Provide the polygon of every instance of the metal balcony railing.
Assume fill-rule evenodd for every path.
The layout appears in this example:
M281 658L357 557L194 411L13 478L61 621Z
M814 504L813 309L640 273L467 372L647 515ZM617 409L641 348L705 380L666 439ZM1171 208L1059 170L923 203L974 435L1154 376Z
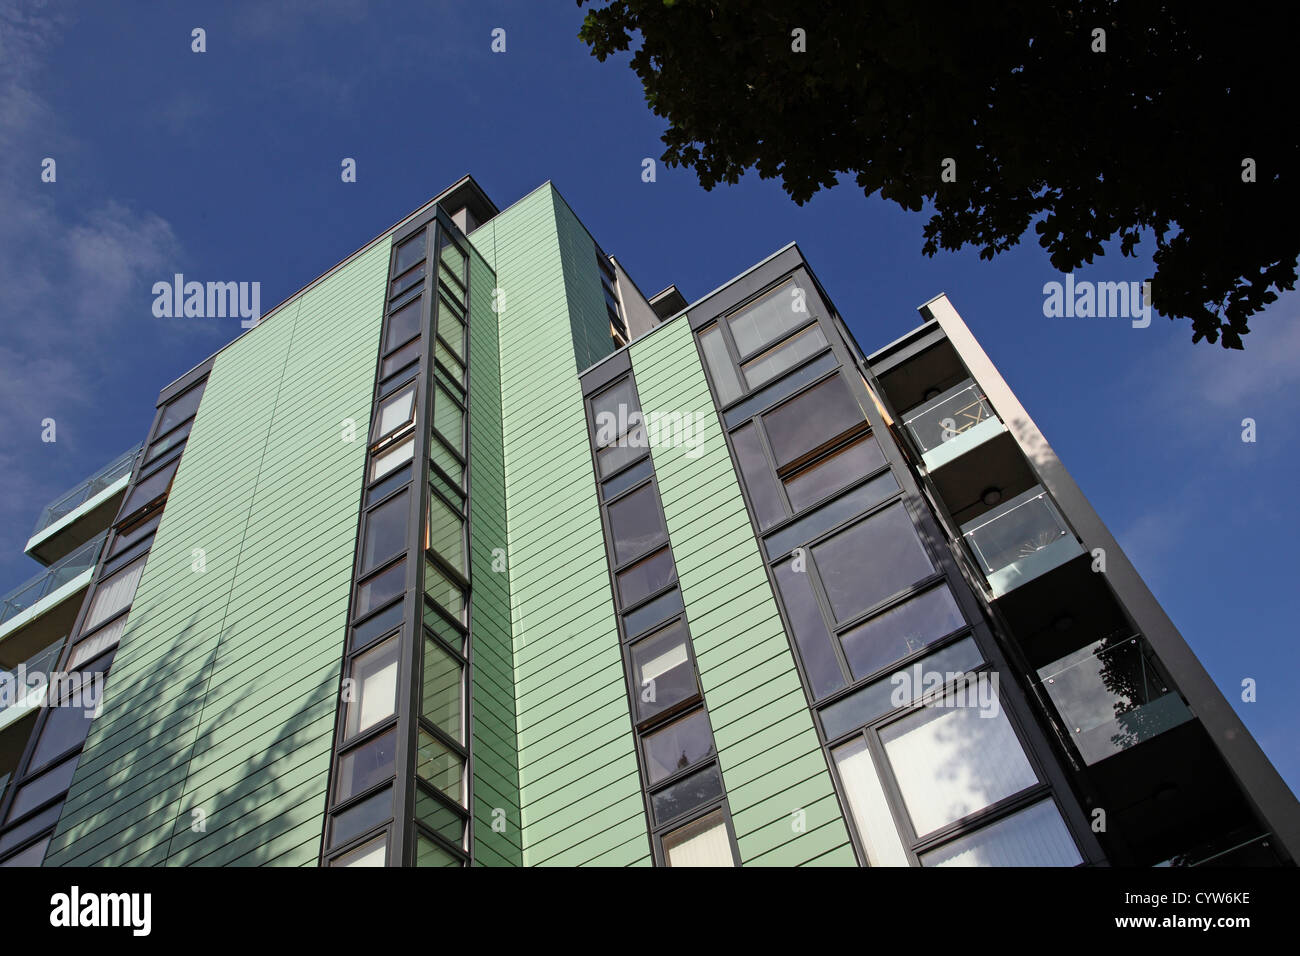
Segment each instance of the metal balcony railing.
M54 523L72 512L123 476L129 474L141 449L142 445L138 445L115 458L95 473L45 507L41 513L32 534L33 537Z
M0 702L0 713L21 702L26 696L25 685L18 680L20 675L28 677L34 673L39 673L48 676L50 672L57 664L64 642L62 638L31 657L20 666L23 670L15 668L11 671L0 671L0 674L8 674L12 687L16 689L7 702ZM4 789L0 787L0 795Z
M905 414L904 422L918 444L922 453L928 452L986 420L997 418L983 391L973 380L968 379Z
M107 534L105 530L53 564L43 572L8 594L0 604L0 626L15 616L30 608L50 594L85 571L94 567Z

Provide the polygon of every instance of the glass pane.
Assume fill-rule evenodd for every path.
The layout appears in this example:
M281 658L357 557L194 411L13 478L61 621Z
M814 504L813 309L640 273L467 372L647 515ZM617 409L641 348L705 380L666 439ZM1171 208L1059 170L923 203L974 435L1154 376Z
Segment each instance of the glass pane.
M96 585L94 594L82 628L88 631L131 605L145 565L147 555L138 559Z
M463 318L464 312L448 302L446 295L439 295L439 313L437 335L444 340L451 351L463 363L465 356L465 340L466 332Z
M384 359L381 364L380 379L385 379L419 359L422 342L420 339L415 339Z
M847 732L859 728L900 707L908 706L921 694L925 692L924 682L915 680L913 667L920 666L923 673L938 673L953 679L983 664L983 658L972 638L967 637L924 658L905 670L878 679L836 702L823 708L820 713L827 738L832 740Z
M387 844L387 836L383 835L364 844L359 847L332 860L329 865L333 867L381 867L385 865Z
M742 391L738 377L726 348L719 327L715 325L699 335L704 356L716 391L719 405L723 407L738 397Z
M442 557L445 561L462 574L466 573L463 533L463 520L441 498L431 492L429 496L426 535L426 547Z
M398 664L398 638L392 638L354 658L351 669L351 683L346 690L350 693L345 724L345 736L349 738L381 722L395 713Z
M940 585L896 607L841 635L841 643L855 679L867 676L964 626L965 621L947 585Z
M590 400L594 429L595 441L598 446L608 445L621 436L640 420L640 409L633 392L631 378L627 378L599 393Z
M341 803L379 783L392 778L394 774L396 736L394 731L389 731L339 756L335 800Z
M1054 545L1071 534L1043 488L1036 486L962 526L963 537L967 541L986 574L991 574L1030 558L1038 552Z
M450 613L452 617L463 623L465 619L465 604L464 593L460 586L451 581L436 565L426 559L425 564L425 591L428 596Z
M814 547L812 553L837 620L843 620L871 607L933 573L934 567L922 546L906 510L901 503L891 506Z
M365 614L405 591L406 568L404 562L400 562L358 585L357 615Z
M648 595L669 585L675 578L675 571L671 552L666 548L632 566L617 575L617 584L621 602L625 607L636 603Z
M463 469L458 459L454 457L446 445L435 436L430 444L430 460L445 472L454 483L463 488L464 481L463 474Z
M343 811L334 814L331 829L331 845L341 844L391 818L393 793L391 787L380 792Z
M912 433L923 453L931 450L985 421L996 418L982 391L973 381L967 380L920 407L909 411L903 416L905 424Z
M417 297L387 318L387 330L384 343L384 352L389 353L421 332L423 298Z
M463 455L465 451L463 431L463 413L459 405L455 403L447 390L438 384L435 388L434 425L441 437L449 443L452 449Z
M422 262L417 266L401 274L390 283L389 295L390 299L411 288L422 281L426 274L426 265Z
M352 650L364 646L374 639L386 633L399 625L403 619L403 602L398 602L353 628L352 641L348 649Z
M1078 649L1038 670L1039 677L1071 739L1086 763L1091 765L1193 718L1147 642L1139 636L1124 636L1124 632Z
M909 862L890 811L883 787L865 740L860 736L832 751L841 782L849 803L854 823L870 866L908 866Z
M796 546L805 544L843 522L868 510L898 492L899 487L891 472L884 472L862 485L823 505L764 539L764 546L769 556L781 556L790 551Z
M156 433L161 436L196 413L207 382L195 386L168 402L163 411Z
M85 708L79 694L70 699L76 703L64 703L46 708L47 717L31 759L30 768L35 769L85 741L95 710Z
M1002 709L972 706L969 693L946 697L882 728L879 735L916 832L920 837L1035 784L1037 779Z
M792 506L796 512L832 494L885 464L884 455L873 437L867 436L851 443L818 462L794 474L784 482Z
M5 867L31 867L40 866L53 835L53 833L3 862L0 866Z
M8 815L8 820L13 820L67 789L71 782L80 754L70 757L38 777L24 784L17 792Z
M597 450L597 462L601 476L610 475L647 454L648 444L644 423L640 423L633 427L617 444Z
M650 476L652 469L650 461L646 460L605 481L602 485L602 495L606 500L614 497Z
M179 465L179 457L160 468L155 472L139 480L122 505L119 515L123 517L131 515L167 492Z
M779 469L840 438L866 421L864 414L843 377L835 375L764 415L762 419Z
M393 496L377 507L366 513L360 573L364 574L403 551L407 545L407 529L409 514L408 492L404 491Z
M156 513L145 520L127 529L120 531L115 538L113 543L106 556L108 558L122 553L155 532L161 520L161 513Z
M186 440L193 426L192 421L183 426L175 429L157 440L149 446L144 460L146 464L151 462L160 457L167 451L173 448L181 442Z
M430 830L457 846L463 847L464 833L464 820L462 816L432 795L421 786L415 788L415 819Z
M462 680L462 666L426 634L423 642L424 650L423 684L421 698L421 713L424 718L460 742L464 742L461 714Z
M678 622L633 645L631 651L638 720L645 720L696 695L697 690L694 671L689 659L684 625Z
M626 636L633 637L675 615L680 614L683 609L682 595L679 589L674 589L646 603L635 610L624 615L624 630Z
M707 814L700 819L666 834L663 838L663 846L666 864L671 867L735 867L735 861L721 810Z
M807 572L795 570L793 560L775 566L774 571L789 622L814 698L821 698L842 688L846 683L836 656L830 633L825 623Z
M377 425L375 440L380 439L412 421L414 416L414 405L415 389L411 386L393 395L381 402L376 415Z
M800 362L825 348L828 343L818 326L812 326L786 340L786 341L744 364L742 369L747 385L751 388L757 387L781 375Z
M413 454L414 440L412 436L381 452L374 454L371 461L370 481L374 481L411 460Z
M118 643L125 628L129 616L123 616L77 644L74 648L68 664L69 669L76 668L85 662L93 659L104 651Z
M33 836L57 823L63 808L61 803L56 803L43 811L12 827L0 838L0 854L5 852L29 839ZM6 866L15 865L11 862L5 862Z
M652 794L651 801L655 819L661 823L671 820L721 798L723 794L722 778L718 768L716 764L692 774L656 793Z
M463 769L461 758L430 734L420 729L418 734L417 775L440 790L455 802L463 805L462 783Z
M404 272L410 267L425 258L425 240L426 234L423 230L418 233L398 246L393 271L399 274Z
M964 866L1066 867L1080 865L1082 858L1055 804L1050 800L1044 800L970 834L959 838L921 855L922 866Z
M621 563L642 554L654 546L663 543L667 537L667 529L659 507L658 498L653 485L648 485L614 502L607 510L609 526L615 553L615 563Z
M465 253L455 244L447 240L446 234L441 234L440 262L463 284L467 281L467 258Z
M454 855L441 848L433 841L422 836L417 836L417 852L416 867L461 867L461 862Z
M457 628L442 615L426 604L423 622L426 629L449 646L463 655L465 651L465 632Z
M731 428L787 397L839 365L834 353L827 353L758 391L726 412L723 417L726 427Z
M462 385L464 384L465 371L463 365L457 358L446 346L441 339L436 339L435 344L435 358L444 365L454 381Z
M390 475L367 489L365 496L365 507L369 507L385 498L394 491L410 482L412 475L412 468L409 463L398 469Z
M643 742L649 783L654 784L713 755L714 751L712 734L707 716L703 710L699 710L645 737Z
M751 506L756 514L761 529L765 529L786 517L787 512L771 466L762 449L761 438L755 425L749 424L732 433L732 439L745 487L749 494Z
M793 279L789 279L757 300L741 309L727 318L736 346L742 357L782 338L795 327L808 321L809 313L803 305L803 297L796 295L796 288Z

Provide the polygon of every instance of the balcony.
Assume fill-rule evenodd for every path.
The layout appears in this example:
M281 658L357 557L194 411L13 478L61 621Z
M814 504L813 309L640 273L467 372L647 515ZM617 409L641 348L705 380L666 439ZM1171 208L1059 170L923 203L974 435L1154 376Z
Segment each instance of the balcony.
M95 473L45 507L25 548L26 553L46 565L54 563L106 528L115 516L141 446L136 446L115 458Z
M27 695L24 691L25 685L18 677L39 673L47 676L56 665L65 640L60 638L14 668L5 668L0 674L0 679L14 689L14 693L0 699L0 731L2 731L41 703L45 690Z
M903 415L903 421L919 447L925 467L932 472L965 453L991 440L1006 430L992 408L980 387L972 379L966 379Z
M1037 485L961 526L962 536L985 576L995 599L1082 554L1083 550L1045 490Z
M0 601L0 660L22 660L71 630L80 606L80 595L89 584L107 533L101 533L58 560L43 572L11 592Z
M1193 718L1143 636L1120 631L1081 648L1038 670L1039 682L1056 711L1064 731L1087 765L1091 765L1139 744Z

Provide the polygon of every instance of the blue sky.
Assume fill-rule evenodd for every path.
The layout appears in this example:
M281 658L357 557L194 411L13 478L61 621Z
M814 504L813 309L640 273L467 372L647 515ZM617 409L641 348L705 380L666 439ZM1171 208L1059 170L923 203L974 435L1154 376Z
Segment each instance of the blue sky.
M575 37L583 15L572 3L368 3L334 0L173 5L102 2L68 10L0 0L0 403L6 426L0 436L0 591L40 570L20 551L42 506L145 435L159 389L238 334L238 319L154 319L151 285L178 272L203 280L260 281L265 311L461 176L471 172L501 208L550 178L608 252L618 256L647 295L675 282L691 300L796 239L865 350L872 351L918 324L916 305L946 291L1206 666L1294 790L1300 788L1295 704L1298 519L1300 296L1287 295L1254 321L1244 354L1191 343L1189 327L1157 317L1143 330L1122 319L1048 319L1043 316L1043 283L1058 278L1033 239L989 264L970 251L921 256L923 218L861 194L849 181L801 208L756 175L706 194L690 172L659 167L656 183L641 182L641 161L660 154L663 121L651 115L625 59L599 65ZM1123 259L1113 250L1075 278L1138 282L1152 273L1147 258ZM357 159L358 182L340 182L342 158ZM57 159L57 183L40 182L41 160ZM190 52L193 27L207 30L207 53ZM1257 702L1240 702L1241 679L1257 680ZM57 420L57 442L41 442L41 419ZM491 30L506 29L506 53L491 53ZM1257 421L1257 442L1240 440L1246 417Z

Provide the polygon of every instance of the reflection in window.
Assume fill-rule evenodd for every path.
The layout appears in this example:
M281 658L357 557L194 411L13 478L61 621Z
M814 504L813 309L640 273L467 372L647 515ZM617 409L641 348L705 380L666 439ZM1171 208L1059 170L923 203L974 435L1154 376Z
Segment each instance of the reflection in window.
M904 506L899 502L813 547L812 552L836 619L842 621L873 606L934 573L934 567L920 542Z
M845 487L860 478L882 467L885 463L884 455L874 438L868 435L843 447L817 462L791 475L784 483L792 508L797 512Z
M740 383L718 326L714 325L699 334L699 338L707 365L717 394L719 405L724 406L738 397L742 391Z
M819 699L845 686L845 680L836 656L831 636L825 623L806 570L795 570L793 560L775 566L773 570L806 675L814 697Z
M403 490L366 514L360 569L360 573L364 574L401 552L406 546L406 535L409 508L407 492Z
M762 416L778 469L781 470L812 453L837 441L859 427L865 427L866 418L843 377L836 374Z
M865 677L947 635L966 624L949 589L943 584L907 601L842 634L841 639L845 654L855 679Z
M908 859L892 817L882 784L865 740L860 735L847 743L834 749L832 753L859 837L871 866L908 866Z
M804 298L798 295L794 280L792 278L726 318L737 348L742 358L781 338L798 326L807 322L810 316L804 305Z
M667 540L667 531L652 483L643 487L614 502L607 510L616 563L620 564L645 552L655 545Z
M703 710L698 710L644 737L644 743L648 782L652 785L714 754L712 734L706 714Z
M751 506L758 520L760 529L766 529L787 516L774 473L762 448L761 437L755 425L749 424L732 432L732 439L740 470L745 486L749 493Z
M742 369L748 388L755 388L781 375L799 363L824 349L828 344L819 327L811 326L744 364Z
M1066 867L1081 864L1082 858L1055 804L1048 798L1033 805L921 855L920 859L922 866L973 866Z
M736 865L722 812L718 810L667 834L662 839L666 864L671 867L731 867Z
M662 713L672 707L696 696L698 692L693 669L690 663L684 627L678 622L633 645L631 651L635 698L638 717L644 720Z
M645 597L665 587L675 579L674 567L671 552L666 548L617 574L617 583L621 604L625 607L633 605Z

